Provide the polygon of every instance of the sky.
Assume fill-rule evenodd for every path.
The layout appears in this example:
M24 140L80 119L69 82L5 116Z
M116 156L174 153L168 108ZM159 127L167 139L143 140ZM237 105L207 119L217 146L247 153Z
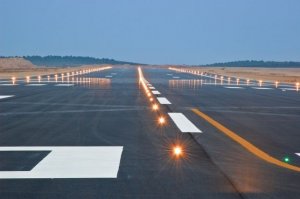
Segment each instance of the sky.
M230 61L245 60L300 61L300 0L295 0L0 0L0 56L47 55L62 55L89 56L101 58L111 58L119 60L153 64L205 64Z

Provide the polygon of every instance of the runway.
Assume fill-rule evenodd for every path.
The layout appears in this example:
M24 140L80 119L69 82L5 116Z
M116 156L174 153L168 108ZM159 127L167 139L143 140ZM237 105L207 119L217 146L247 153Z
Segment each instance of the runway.
M140 73L136 66L114 66L110 69L83 74L67 79L50 80L46 79L16 82L13 86L11 80L2 80L0 86L0 198L225 198L300 198L300 173L292 169L270 163L246 148L199 115L195 114L195 109L200 111L270 156L284 164L300 167L300 139L299 134L300 122L300 93L295 88L284 85L277 87L269 84L261 85L249 85L241 80L238 84L218 81L209 76L203 76L147 66L141 68ZM181 146L183 153L177 157L173 150L175 146ZM154 103L158 106L158 110L153 110Z

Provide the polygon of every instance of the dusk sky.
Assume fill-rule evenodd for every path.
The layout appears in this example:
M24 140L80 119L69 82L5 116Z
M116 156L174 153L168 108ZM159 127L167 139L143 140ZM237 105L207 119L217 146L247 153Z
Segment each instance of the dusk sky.
M119 60L155 64L204 64L229 61L246 60L300 61L300 0L294 0L46 0L0 0L0 56L47 55L70 55L91 56L101 58L111 58Z

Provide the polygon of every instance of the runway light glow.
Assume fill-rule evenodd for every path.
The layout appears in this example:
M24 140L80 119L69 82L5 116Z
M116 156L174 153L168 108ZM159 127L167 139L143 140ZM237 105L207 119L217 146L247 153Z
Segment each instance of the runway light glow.
M153 110L158 110L159 108L157 104L154 104L152 107ZM152 99L153 99L153 98L152 97Z
M165 118L163 117L159 117L158 121L159 123L159 124L163 125L165 122Z
M178 157L182 156L183 152L182 147L178 146L174 146L173 149L173 156L174 154L177 158Z
M153 98L150 98L151 103L153 100Z
M283 161L287 163L290 162L290 158L288 157L284 157Z

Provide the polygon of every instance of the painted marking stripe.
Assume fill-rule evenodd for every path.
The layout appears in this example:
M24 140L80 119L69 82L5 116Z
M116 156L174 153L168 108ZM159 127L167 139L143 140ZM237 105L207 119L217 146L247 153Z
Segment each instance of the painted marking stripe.
M300 156L300 153L294 153L299 156Z
M45 86L47 84L28 84L25 86Z
M225 87L223 88L234 89L245 89L242 87Z
M152 90L156 88L154 87L150 86L150 87L148 88Z
M297 89L293 88L279 88L282 90L297 91Z
M111 78L113 76L110 75L108 75L104 77L108 78Z
M154 94L158 94L157 95L161 94L159 91L155 90L151 92Z
M0 95L0 99L3 99L13 97L15 95Z
M57 84L54 86L74 86L74 84Z
M0 147L0 151L52 151L42 160L30 171L0 171L0 179L7 179L30 178L117 178L121 156L123 150L123 146L87 147L69 147L64 146L60 147Z
M181 77L175 76L172 77L175 79L177 79Z
M168 113L171 118L176 125L181 131L181 132L186 133L202 133L202 131L197 128L186 116L181 113Z
M15 86L19 84L17 84L0 84L0 86Z
M167 98L163 97L157 97L157 101L158 100L160 104L171 104L171 103Z
M273 90L273 88L261 87L252 87L253 89L264 90Z
M261 150L246 140L235 133L218 122L204 113L199 110L195 108L191 110L199 116L215 127L233 140L242 146L250 152L256 156L270 163L281 167L300 172L300 167L289 164L286 163L279 160L278 160L265 152Z

